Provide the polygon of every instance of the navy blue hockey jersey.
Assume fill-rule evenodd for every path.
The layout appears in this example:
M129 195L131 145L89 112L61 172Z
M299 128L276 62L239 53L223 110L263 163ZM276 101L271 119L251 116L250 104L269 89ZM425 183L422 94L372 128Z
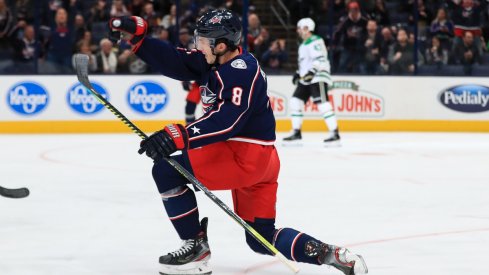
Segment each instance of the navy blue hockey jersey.
M275 140L275 119L268 99L266 76L261 69L256 59L249 53L242 51L240 55L227 62L216 67L209 65L200 51L194 50L177 49L165 42L147 37L141 45L136 54L154 69L171 78L182 81L189 80L195 80L202 84L201 88L201 96L204 109L204 115L194 122L186 126L189 134L190 148L194 148L221 141L230 140L268 145L272 145Z

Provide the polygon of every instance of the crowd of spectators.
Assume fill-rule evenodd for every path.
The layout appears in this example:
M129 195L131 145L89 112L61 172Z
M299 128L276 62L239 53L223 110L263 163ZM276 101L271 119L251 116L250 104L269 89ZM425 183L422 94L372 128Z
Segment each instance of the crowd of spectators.
M151 73L151 69L142 61L131 53L131 47L127 44L115 45L106 38L108 33L108 21L111 17L136 15L145 19L149 24L148 35L165 41L179 47L189 48L193 47L193 32L196 20L210 8L227 8L242 14L242 2L229 0L199 1L180 1L180 10L177 15L177 5L171 0L21 0L0 0L0 73L9 74L27 74L32 73L59 74L70 73L74 71L73 55L78 52L90 55L90 72L107 74L120 73ZM257 15L251 11L248 18L249 24L248 47L260 60L263 56L267 67L273 70L279 70L287 59L284 39L275 40L261 24Z
M303 0L287 1L292 12L292 22L302 17L309 16L319 23L318 32L327 42L334 73L383 74L413 74L416 67L420 73L435 74L460 74L471 75L475 69L481 70L480 74L489 73L489 43L489 3L485 0L326 0L307 1L308 5L300 5Z
M316 33L324 38L329 50L333 74L413 74L417 70L422 73L435 74L452 69L454 73L470 75L482 67L489 71L489 7L488 1L483 0L299 0L282 0L291 12L291 24L304 17L312 17L316 23ZM153 73L147 65L131 53L130 45L123 43L117 46L107 39L107 21L114 16L136 15L143 17L149 24L149 35L180 47L191 48L196 19L209 8L225 7L242 14L242 0L216 0L212 1L182 0L178 11L175 2L169 0L0 0L0 73L13 74L37 73L60 74L73 72L73 53L84 53L90 55L90 70L94 73ZM259 11L254 9L252 0L248 16L247 48L260 60L263 67L269 72L281 72L295 68L297 60L289 59L288 44L293 40L275 36L260 20Z

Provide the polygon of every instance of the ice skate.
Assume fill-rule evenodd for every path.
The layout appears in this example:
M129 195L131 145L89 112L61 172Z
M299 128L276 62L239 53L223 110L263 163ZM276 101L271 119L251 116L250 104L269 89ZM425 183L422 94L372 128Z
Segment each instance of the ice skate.
M337 129L335 130L330 132L329 136L323 141L325 145L330 146L340 146L340 136L338 131Z
M195 239L183 240L181 248L177 250L159 258L160 268L160 274L165 275L181 275L185 274L189 275L196 274L211 274L212 272L209 262L211 254L208 243L207 232L208 218L202 218L201 225L202 230Z
M300 140L302 139L301 130L293 130L293 134L289 136L284 138L283 141L295 141Z
M303 145L302 139L301 130L293 130L293 132L290 136L283 138L282 146L287 147L302 147Z
M305 248L306 250L306 255L313 257L317 257L320 263L332 266L341 271L346 275L368 274L368 269L362 256L351 253L348 249L334 246L323 243L319 243L315 241L308 241Z

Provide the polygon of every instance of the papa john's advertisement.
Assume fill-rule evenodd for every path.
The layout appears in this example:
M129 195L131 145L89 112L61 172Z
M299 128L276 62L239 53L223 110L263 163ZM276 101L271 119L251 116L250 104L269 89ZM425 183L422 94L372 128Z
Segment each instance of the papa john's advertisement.
M368 91L364 89L356 82L345 80L333 81L333 86L328 88L328 98L332 105L337 116L345 118L384 118L385 104L384 98L374 91ZM284 89L278 89L274 86L269 84L269 89L268 93L270 98L270 102L276 117L285 117L288 115L289 101L293 93L295 86L290 85L287 92L284 92ZM304 117L322 117L316 104L309 98L304 107Z

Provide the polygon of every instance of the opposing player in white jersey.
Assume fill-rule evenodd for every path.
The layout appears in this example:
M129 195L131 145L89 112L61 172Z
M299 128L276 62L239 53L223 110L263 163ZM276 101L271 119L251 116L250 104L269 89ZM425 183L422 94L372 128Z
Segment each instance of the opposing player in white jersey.
M299 67L293 78L293 82L297 87L290 101L290 107L292 118L293 135L284 138L284 141L292 141L302 139L301 131L304 105L311 96L313 102L317 105L319 110L324 118L329 131L328 137L323 141L328 143L340 140L336 116L332 106L328 98L328 87L332 87L332 82L330 72L330 65L325 44L322 38L312 33L315 28L315 22L310 18L303 18L297 22L297 32L303 43L299 46L298 57Z

